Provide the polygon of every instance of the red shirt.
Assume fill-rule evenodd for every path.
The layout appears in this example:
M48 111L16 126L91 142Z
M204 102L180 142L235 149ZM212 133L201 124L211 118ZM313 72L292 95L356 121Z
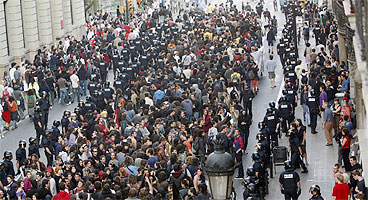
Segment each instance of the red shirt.
M347 140L345 144L346 145L341 146L341 149L349 149L350 147L350 137L349 136L345 136L343 137Z
M348 200L348 195L350 195L350 190L348 184L341 183L343 184L336 184L333 189L333 193L332 196L336 197L336 200Z

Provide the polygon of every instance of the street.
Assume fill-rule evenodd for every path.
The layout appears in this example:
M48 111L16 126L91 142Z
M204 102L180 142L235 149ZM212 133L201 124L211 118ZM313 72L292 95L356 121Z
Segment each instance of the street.
M310 198L309 187L314 184L318 184L321 188L322 196L326 199L330 198L334 184L332 169L333 164L337 161L337 147L336 143L330 147L325 147L325 139L320 117L318 119L317 134L314 135L310 134L310 128L307 129L307 149L309 165L308 167L309 173L301 175L300 170L297 170L301 178L302 193L299 199L304 200ZM277 55L276 59L279 64L276 73L276 88L271 88L266 72L260 80L259 85L260 90L253 101L253 120L250 132L248 150L248 154L243 156L244 171L253 164L251 157L252 152L255 151L256 138L255 137L258 131L257 123L263 119L267 108L270 101L276 101L280 96L283 85L283 78L281 65ZM33 123L28 118L18 123L18 128L5 134L5 138L0 140L0 152L2 153L7 150L13 152L13 161L15 164L15 152L18 147L19 140L26 140L28 150L28 138L36 135ZM283 196L280 191L278 178L280 174L284 169L283 166L279 166L276 173L273 178L269 179L269 194L265 199L276 200L282 200ZM62 107L59 103L55 104L49 114L49 123L48 127L51 128L53 120L61 120L64 110L68 110L73 111L77 104L76 102L69 106ZM278 39L281 35L281 31L285 21L284 14L279 11L275 13L273 9L273 0L265 0L265 8L271 11L271 15L275 15L278 20ZM241 184L241 179L234 179L234 185L238 200L242 199L243 188ZM288 146L288 139L284 135L279 142L282 146ZM299 105L296 111L296 119L302 118L302 109ZM209 0L208 2L212 4L217 4L226 3L223 0L219 1ZM42 149L41 148L41 161L47 162ZM304 45L302 41L299 46L299 52L303 52ZM235 5L241 8L241 1L234 1ZM255 2L251 1L252 8L255 8ZM108 81L113 81L111 72ZM265 58L269 58L266 54ZM303 53L298 54L303 56Z

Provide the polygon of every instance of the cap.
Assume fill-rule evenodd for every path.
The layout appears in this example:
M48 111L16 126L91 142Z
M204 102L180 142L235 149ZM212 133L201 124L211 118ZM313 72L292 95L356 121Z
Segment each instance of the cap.
M54 171L50 168L47 168L46 171L47 172L51 172Z

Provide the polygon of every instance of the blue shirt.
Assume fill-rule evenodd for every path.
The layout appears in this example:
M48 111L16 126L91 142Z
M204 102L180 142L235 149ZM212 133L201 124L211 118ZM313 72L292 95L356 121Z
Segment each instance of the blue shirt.
M332 110L328 107L327 107L324 112L323 115L323 120L327 122L331 122L333 119L333 114Z
M154 168L154 164L158 161L158 158L155 156L148 158L147 162L150 167L153 168Z
M124 168L128 169L127 170L129 174L132 174L136 176L138 175L138 172L135 166L128 166Z

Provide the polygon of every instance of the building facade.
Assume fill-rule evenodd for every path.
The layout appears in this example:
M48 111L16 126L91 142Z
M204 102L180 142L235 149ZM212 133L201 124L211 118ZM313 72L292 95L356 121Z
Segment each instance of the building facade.
M0 0L0 72L7 70L11 62L21 62L25 60L33 61L34 57L39 49L43 47L49 47L65 37L69 35L75 36L79 41L85 32L85 23L84 0Z
M338 24L339 33L339 50L340 58L346 62L349 67L350 74L351 96L356 104L357 134L356 133L359 144L358 155L364 170L366 173L368 170L368 119L367 113L368 109L368 67L367 63L368 55L368 2L365 0L330 0L334 14Z

